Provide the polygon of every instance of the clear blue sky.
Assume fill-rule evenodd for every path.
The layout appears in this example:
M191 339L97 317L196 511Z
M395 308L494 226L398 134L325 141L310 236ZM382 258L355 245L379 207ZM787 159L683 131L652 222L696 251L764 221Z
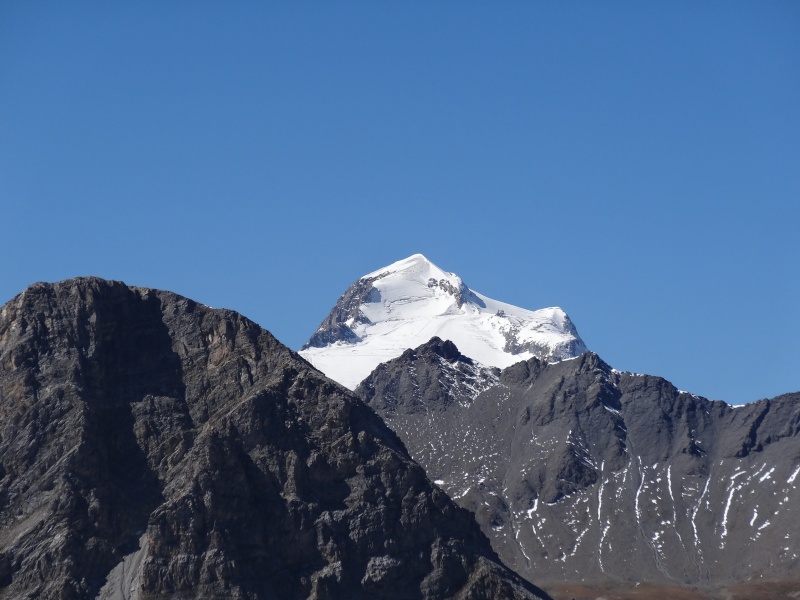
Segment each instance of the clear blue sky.
M559 304L569 313L588 346L617 368L665 376L681 389L738 404L800 388L800 1L507 2L61 2L4 0L0 6L0 303L34 283L90 274L175 291L208 304L240 310L296 349L307 339L347 286L362 274L419 251L484 295L532 309Z

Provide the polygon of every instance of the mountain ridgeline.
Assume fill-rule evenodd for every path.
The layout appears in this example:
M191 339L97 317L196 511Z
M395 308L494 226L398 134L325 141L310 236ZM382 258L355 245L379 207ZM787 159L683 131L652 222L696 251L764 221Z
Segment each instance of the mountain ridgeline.
M737 407L680 391L662 378L616 371L586 348L565 312L556 307L531 311L484 297L418 254L364 276L350 287L298 355L265 330L236 312L212 309L175 294L90 277L32 286L0 308L0 599L117 600L233 599L524 600L550 597L532 582L561 598L769 598L797 596L800 586L800 392Z
M0 599L250 599L533 599L547 596L502 565L470 513L457 505L410 458L401 440L356 396L328 379L250 320L230 311L214 310L177 295L91 278L32 286L0 309Z
M753 597L754 587L734 592L729 586L745 582L782 580L800 594L800 393L735 407L677 390L663 378L617 372L586 348L566 314L559 307L531 311L493 300L469 289L457 275L443 271L419 254L360 277L345 293L301 352L316 366L363 398L393 429L428 475L462 506L472 511L502 560L524 576L553 590L563 585L592 583L594 590L578 590L577 596L595 597L609 584L618 592L638 594L640 582L657 586L656 597L700 588L699 597ZM764 597L775 596L774 585Z
M356 391L399 434L412 456L452 498L473 512L503 561L521 574L544 585L571 582L650 582L713 588L756 579L800 581L800 393L735 407L679 391L663 378L617 372L591 352L553 364L533 358L502 370L485 368L459 353L454 344L436 339L376 368Z

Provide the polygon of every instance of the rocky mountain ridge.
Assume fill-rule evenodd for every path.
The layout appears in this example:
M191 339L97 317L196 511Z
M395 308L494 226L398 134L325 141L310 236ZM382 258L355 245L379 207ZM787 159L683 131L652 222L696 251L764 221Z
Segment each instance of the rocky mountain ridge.
M712 588L760 578L799 580L800 559L800 393L735 407L679 391L662 378L617 372L592 353L551 364L532 358L483 378L479 387L472 383L480 369L452 345L437 338L378 367L356 390L401 437L412 455L453 499L473 512L503 560L523 575L545 584L566 582L647 582Z
M529 599L547 596L501 564L472 517L429 481L395 434L354 395L328 379L254 323L234 312L211 309L174 294L89 277L52 284L35 284L0 309L0 598L102 599L190 598L275 599L398 598Z

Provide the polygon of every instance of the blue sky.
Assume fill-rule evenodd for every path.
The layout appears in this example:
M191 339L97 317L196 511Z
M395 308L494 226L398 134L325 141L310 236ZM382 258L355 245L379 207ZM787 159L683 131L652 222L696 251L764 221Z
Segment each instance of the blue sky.
M175 291L210 305L240 310L296 349L307 339L347 286L363 274L419 251L484 295L532 309L559 304L569 313L588 346L618 369L662 375L683 389L736 404L800 389L800 2L291 2L4 2L0 5L0 209L2 217L0 303L34 283L90 274Z

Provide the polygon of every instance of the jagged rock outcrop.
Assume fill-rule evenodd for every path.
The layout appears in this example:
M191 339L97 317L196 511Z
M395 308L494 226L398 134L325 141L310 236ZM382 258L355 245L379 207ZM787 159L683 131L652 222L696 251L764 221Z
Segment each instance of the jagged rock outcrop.
M460 505L472 510L502 559L520 573L544 584L570 582L649 582L712 588L759 578L800 581L800 393L735 407L682 392L662 378L614 371L594 353L550 365L534 358L503 369L496 383L466 399L459 369L449 369L447 377L418 376L441 371L442 357L434 350L443 344L437 339L377 368L356 390L405 441L411 454ZM449 363L467 360L450 352Z
M32 286L0 309L0 598L104 599L153 598L319 599L358 598L536 598L543 594L501 565L470 514L457 506L411 461L401 441L356 397L328 379L254 323L231 311L210 309L178 295L91 278Z
M384 363L378 366L369 381L360 389L362 398L381 414L390 415L393 419L400 418L405 414L412 414L434 410L444 410L453 402L468 406L479 392L496 385L501 369L483 366L460 354L454 343L434 337L430 342L415 350L409 348L399 359L406 368L396 370L393 363ZM377 390L370 383L381 382Z
M352 284L338 300L334 307L303 347L304 350L310 348L321 348L337 342L353 343L361 340L351 327L357 324L369 324L370 320L363 315L360 309L361 304L370 300L374 293L373 282L377 279L374 277L365 277Z

